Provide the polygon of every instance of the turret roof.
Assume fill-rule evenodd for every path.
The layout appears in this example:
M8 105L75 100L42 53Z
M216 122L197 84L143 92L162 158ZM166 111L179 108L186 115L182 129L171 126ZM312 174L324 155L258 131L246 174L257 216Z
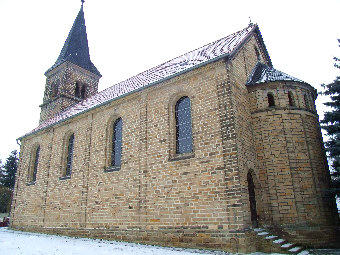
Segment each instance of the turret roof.
M305 83L301 80L298 79L278 70L274 69L274 68L260 62L258 62L254 68L251 74L248 79L247 84L248 85L252 85L269 82L280 81L293 81Z
M83 9L83 3L75 20L59 56L54 65L45 72L45 76L51 70L67 61L77 65L101 77L100 73L91 61L90 58L88 43L85 22L84 14Z

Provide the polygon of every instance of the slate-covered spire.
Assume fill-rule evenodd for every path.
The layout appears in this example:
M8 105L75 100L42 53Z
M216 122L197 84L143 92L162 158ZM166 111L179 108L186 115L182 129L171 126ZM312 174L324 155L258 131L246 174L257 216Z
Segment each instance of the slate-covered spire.
M85 22L83 7L84 0L82 4L79 12L76 18L67 38L59 56L56 62L51 68L47 70L45 74L47 73L56 67L67 61L77 65L97 75L101 76L100 72L97 69L91 61L90 58L88 43Z

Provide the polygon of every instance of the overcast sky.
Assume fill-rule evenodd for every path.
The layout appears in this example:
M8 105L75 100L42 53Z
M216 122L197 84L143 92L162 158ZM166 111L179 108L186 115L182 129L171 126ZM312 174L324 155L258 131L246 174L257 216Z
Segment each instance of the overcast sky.
M99 91L159 64L244 28L248 25L250 16L253 23L258 24L275 68L309 83L321 91L320 84L330 82L340 73L333 65L333 56L340 56L340 50L336 39L340 37L339 11L340 7L340 0L294 0L278 1L250 0L242 1L220 0L126 0L122 1L104 0L86 0L84 8L91 59L103 76L99 84ZM13 149L18 149L16 139L34 128L38 125L40 110L39 106L42 102L46 78L43 73L55 63L81 5L81 0L0 0L0 114L1 118L0 147L0 159L5 159ZM318 114L322 115L322 97L317 100Z

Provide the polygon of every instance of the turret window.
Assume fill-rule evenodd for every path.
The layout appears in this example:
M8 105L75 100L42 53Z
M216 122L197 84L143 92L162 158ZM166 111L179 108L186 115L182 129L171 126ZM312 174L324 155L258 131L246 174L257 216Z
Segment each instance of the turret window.
M289 106L296 106L295 103L295 101L293 93L290 91L288 93Z
M267 94L268 104L269 107L274 107L275 105L274 95L272 93L269 93Z
M309 99L307 94L305 94L304 97L304 101L306 109L310 110L310 106Z

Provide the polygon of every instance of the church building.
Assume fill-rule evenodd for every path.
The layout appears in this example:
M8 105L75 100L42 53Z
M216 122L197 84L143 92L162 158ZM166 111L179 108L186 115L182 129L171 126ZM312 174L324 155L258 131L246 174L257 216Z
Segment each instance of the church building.
M245 252L261 250L255 229L261 228L304 247L329 247L339 245L338 218L335 201L326 194L331 182L315 103L318 91L309 84L274 68L257 24L251 24L239 31L145 71L99 92L98 85L101 75L90 58L83 7L83 3L57 60L45 73L46 81L38 127L18 139L21 143L19 164L11 212L11 229L76 236L101 238L170 246Z

